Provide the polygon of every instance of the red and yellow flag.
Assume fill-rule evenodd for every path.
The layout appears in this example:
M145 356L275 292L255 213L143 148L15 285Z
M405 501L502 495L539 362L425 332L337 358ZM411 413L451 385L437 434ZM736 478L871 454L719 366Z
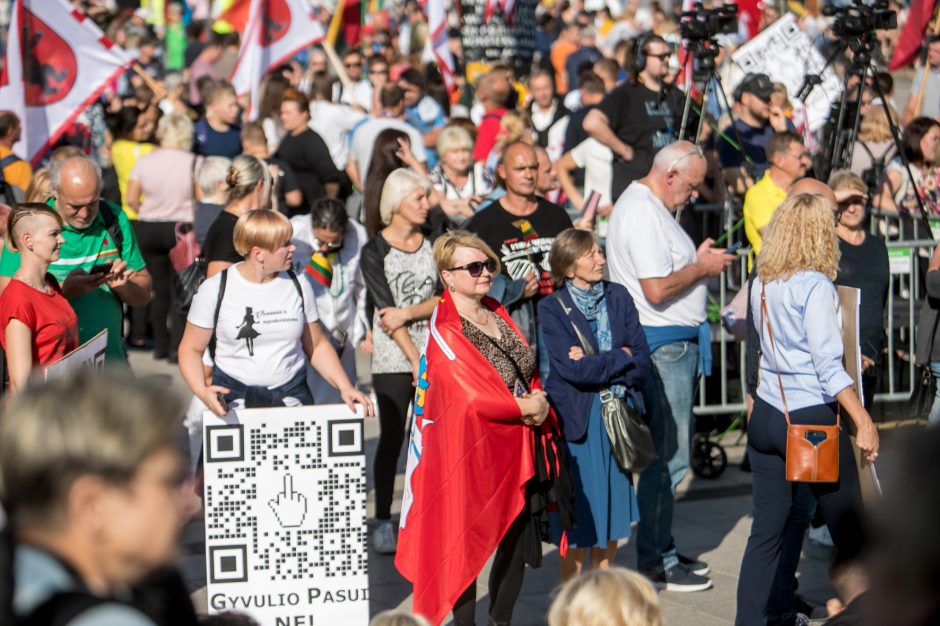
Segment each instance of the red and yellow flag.
M331 287L333 275L332 261L334 254L324 255L317 250L311 257L305 270L306 273L323 286L327 288Z

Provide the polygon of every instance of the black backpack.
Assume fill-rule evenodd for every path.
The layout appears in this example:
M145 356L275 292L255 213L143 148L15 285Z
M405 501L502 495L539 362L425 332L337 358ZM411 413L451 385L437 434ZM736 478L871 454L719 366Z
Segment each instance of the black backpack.
M891 154L895 144L891 143L880 156L876 158L868 147L865 142L858 142L859 144L868 155L871 161L871 166L865 169L861 174L861 178L870 191L874 191L885 169L887 160Z
M6 167L22 160L14 154L10 154L0 160L0 192L6 204L12 207L17 202L11 185L5 181L3 171Z

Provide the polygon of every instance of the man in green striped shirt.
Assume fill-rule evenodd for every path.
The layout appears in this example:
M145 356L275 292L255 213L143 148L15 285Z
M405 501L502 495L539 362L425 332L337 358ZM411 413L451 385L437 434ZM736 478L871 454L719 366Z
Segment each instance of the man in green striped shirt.
M113 364L127 362L123 344L123 304L138 306L147 304L152 296L152 280L146 268L130 223L120 207L100 198L101 180L100 170L89 158L73 157L50 165L52 199L48 200L66 222L62 232L64 242L60 249L60 258L48 268L60 285L63 293L74 309L78 318L80 341L85 342L104 329L108 330L106 362ZM0 292L16 274L20 264L19 253L5 248L0 259ZM120 242L115 239L107 226L112 223L120 230Z

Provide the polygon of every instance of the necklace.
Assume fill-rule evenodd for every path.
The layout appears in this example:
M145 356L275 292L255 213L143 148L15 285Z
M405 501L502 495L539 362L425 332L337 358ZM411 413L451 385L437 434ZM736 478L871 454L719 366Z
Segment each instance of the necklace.
M18 274L14 274L14 278L16 278L22 282L26 284L32 288L43 293L48 294L49 290L48 286L44 284L41 287L36 285L22 276Z
M490 312L488 308L482 306L483 310L483 320L474 319L474 317L468 313L466 317L471 321L479 326L485 327L489 324L490 318Z

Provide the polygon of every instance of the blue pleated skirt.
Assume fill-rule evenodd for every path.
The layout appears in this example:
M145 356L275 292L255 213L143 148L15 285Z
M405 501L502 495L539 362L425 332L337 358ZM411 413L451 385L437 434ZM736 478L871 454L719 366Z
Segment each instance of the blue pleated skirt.
M606 547L608 542L631 536L631 523L639 520L638 505L631 474L621 469L612 455L610 443L601 415L601 401L598 393L592 402L587 429L584 438L575 442L567 442L575 495L575 520L578 527L568 532L568 545L577 548ZM556 544L560 541L561 529L556 516L551 516L552 528Z

